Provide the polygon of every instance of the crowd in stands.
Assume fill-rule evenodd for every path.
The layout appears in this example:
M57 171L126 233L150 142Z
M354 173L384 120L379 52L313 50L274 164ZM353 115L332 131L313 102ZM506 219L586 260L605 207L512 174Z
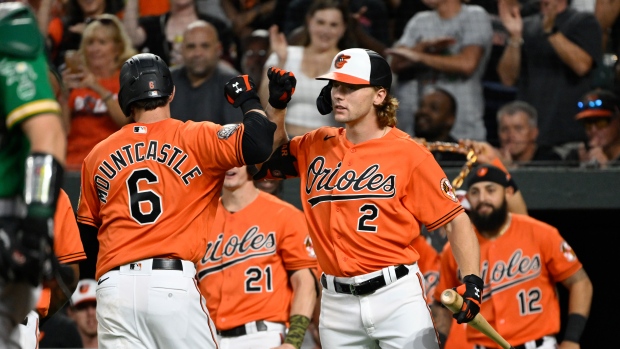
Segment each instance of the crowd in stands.
M250 74L260 89L261 98L266 105L266 68L275 65L295 73L298 81L297 91L288 108L287 125L288 135L295 136L324 125L338 126L331 116L317 113L315 99L323 86L315 77L327 72L333 55L341 49L360 47L376 50L390 61L395 79L394 94L399 100L398 127L411 135L428 141L457 142L467 140L486 142L495 148L505 166L577 166L596 168L617 165L620 134L617 94L620 89L617 55L620 49L619 8L612 2L589 0L472 1L448 0L402 1L394 0L266 0L260 1L214 0L106 0L82 1L39 0L30 2L36 11L41 32L46 40L50 65L57 78L59 100L64 97L65 123L68 130L68 169L78 170L84 157L94 145L128 122L118 107L117 101L119 68L126 59L137 52L150 52L159 55L173 68L177 94L172 106L172 115L190 119L195 115L206 115L192 110L209 110L207 120L225 124L241 121L222 97L221 88L228 79L241 73ZM605 97L591 105L582 101L597 90L604 90ZM448 165L459 165L462 158L456 155ZM583 114L583 108L609 111Z

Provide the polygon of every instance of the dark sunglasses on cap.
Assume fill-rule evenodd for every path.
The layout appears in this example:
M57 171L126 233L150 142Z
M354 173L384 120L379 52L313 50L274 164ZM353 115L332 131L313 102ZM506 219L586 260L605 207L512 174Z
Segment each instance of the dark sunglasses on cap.
M596 127L596 129L603 129L609 126L611 119L610 117L593 117L589 118L586 118L581 120L582 124L584 127L586 131L592 131L593 128Z

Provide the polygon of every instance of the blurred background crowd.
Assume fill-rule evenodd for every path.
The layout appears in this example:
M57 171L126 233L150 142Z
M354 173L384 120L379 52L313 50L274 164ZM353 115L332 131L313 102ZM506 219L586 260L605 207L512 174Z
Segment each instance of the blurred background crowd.
M523 166L578 166L592 168L614 166L620 157L620 124L616 94L620 87L620 71L617 64L620 47L620 3L610 0L422 0L88 0L30 0L38 16L41 33L46 39L52 73L56 78L59 99L63 102L68 139L68 168L76 170L93 146L131 120L125 118L117 104L119 66L129 57L138 52L152 52L162 57L172 68L177 91L172 107L172 117L184 120L198 120L199 111L209 110L210 120L222 124L240 121L240 116L222 99L222 84L240 73L249 74L260 88L262 98L267 96L265 67L276 65L296 73L298 89L287 111L287 130L292 137L324 125L337 126L329 115L319 115L314 102L323 84L313 78L328 71L333 55L344 48L361 47L377 51L389 60L395 76L394 93L399 100L398 126L412 136L434 142L480 141L489 143L507 168ZM444 166L461 165L460 159L444 159Z

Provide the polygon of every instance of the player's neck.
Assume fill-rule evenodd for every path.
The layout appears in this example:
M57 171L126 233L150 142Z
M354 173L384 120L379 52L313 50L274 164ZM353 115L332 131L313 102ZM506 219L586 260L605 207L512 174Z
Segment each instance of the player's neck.
M170 118L170 109L169 104L165 106L157 108L153 110L145 111L147 110L134 110L133 116L135 121L139 123L153 123L161 121Z
M388 133L391 128L387 126L381 129L377 124L376 118L367 118L359 119L353 122L347 123L345 128L346 132L346 137L350 142L354 144L358 144L370 140L380 138L384 136Z
M249 181L241 186L232 190L224 188L222 192L222 203L226 210L230 212L237 212L241 210L253 202L257 198L259 194L259 190L254 186L253 181Z

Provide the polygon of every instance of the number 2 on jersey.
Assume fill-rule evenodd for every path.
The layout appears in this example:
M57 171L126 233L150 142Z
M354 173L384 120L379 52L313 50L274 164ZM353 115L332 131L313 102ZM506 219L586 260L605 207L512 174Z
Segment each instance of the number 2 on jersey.
M368 223L373 221L377 218L379 214L379 210L377 206L373 204L364 204L359 208L359 212L363 215L358 219L357 230L360 232L364 232L377 233L377 226Z
M147 168L141 168L133 171L126 181L126 185L128 190L129 206L130 215L132 216L135 221L142 225L151 224L157 221L163 212L162 205L161 196L152 190L139 190L139 181L145 181L149 184L159 183L157 175ZM148 209L150 206L150 212Z

